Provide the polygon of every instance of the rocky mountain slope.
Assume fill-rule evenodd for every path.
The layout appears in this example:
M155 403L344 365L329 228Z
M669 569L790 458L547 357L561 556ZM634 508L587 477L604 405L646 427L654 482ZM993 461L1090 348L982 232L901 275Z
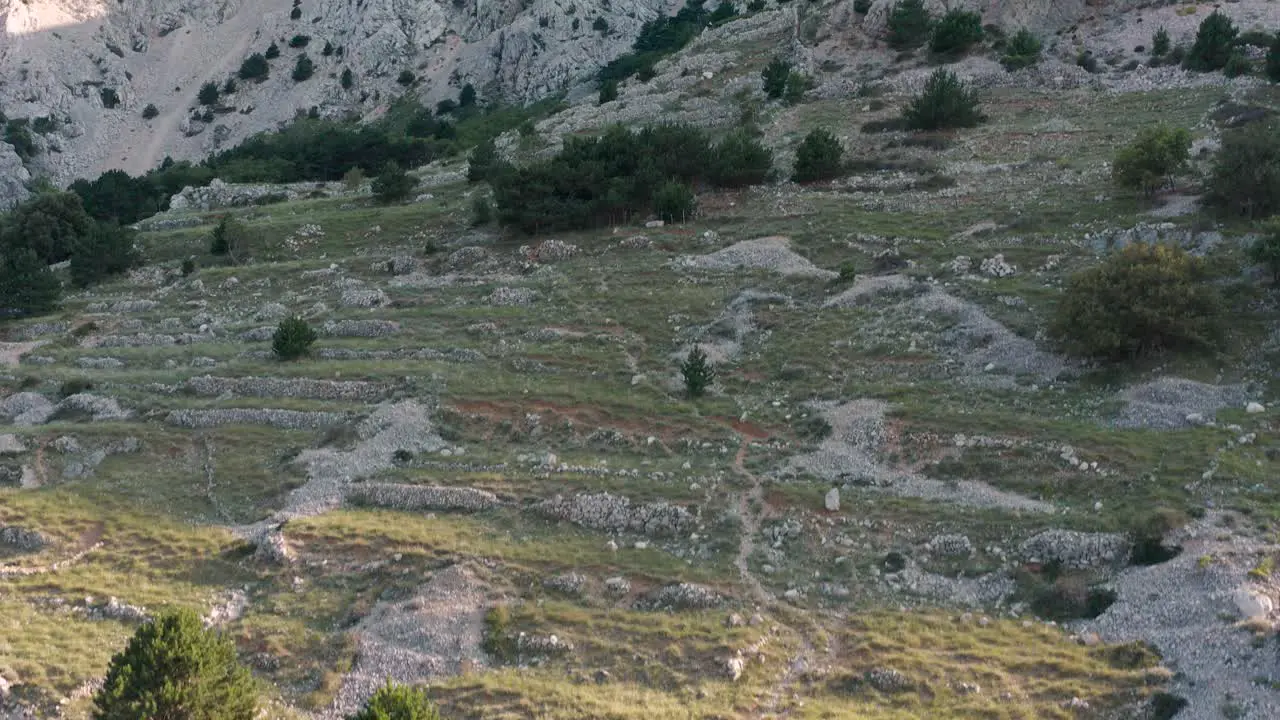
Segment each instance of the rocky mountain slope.
M200 2L177 0L120 3L103 0L0 0L0 109L10 118L51 118L53 123L35 137L36 149L26 161L27 174L61 184L116 168L140 175L167 157L195 160L314 108L324 116L375 116L406 91L429 103L456 96L465 83L477 88L482 100L524 102L559 92L590 91L588 80L597 68L627 50L642 24L679 6L674 0L458 0L443 2L290 0ZM1134 0L1104 2L1029 0L929 0L935 12L947 6L976 7L987 22L1051 34L1097 18L1117 16L1139 4ZM854 12L854 0L798 9L833 47L856 53L880 36L892 0L874 0L865 16ZM223 83L250 53L266 51L272 41L282 50L264 83L242 82L210 119L195 97L204 82ZM13 149L0 141L0 203L12 204L29 178L17 166ZM299 54L316 62L315 75L302 83L289 77ZM353 86L344 90L339 77L347 68L353 73ZM300 34L311 39L304 48L291 48L288 42ZM403 70L414 74L412 89L399 82ZM142 117L148 105L156 106L156 117Z

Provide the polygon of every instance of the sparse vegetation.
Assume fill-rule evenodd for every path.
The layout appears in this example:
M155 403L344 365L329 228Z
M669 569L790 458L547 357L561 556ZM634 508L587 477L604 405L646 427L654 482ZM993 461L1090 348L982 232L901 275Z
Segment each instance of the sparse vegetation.
M1280 284L1280 224L1273 222L1266 227L1264 232L1257 237L1249 249L1249 260L1261 266L1271 274L1273 283Z
M654 196L654 208L659 218L668 223L681 223L692 219L696 211L696 198L691 188L684 183L673 181L663 185L656 190Z
M300 359L308 354L317 337L316 333L304 319L297 317L293 317L284 320L280 323L272 338L272 352L277 359L283 361L290 361Z
M251 232L245 224L228 214L222 216L212 232L210 240L209 251L212 255L226 258L234 263L242 262L248 258L251 242Z
M1208 269L1204 262L1174 247L1136 243L1111 255L1098 265L1073 275L1066 284L1051 324L1051 331L1071 353L1117 360L1133 359L1159 351L1199 350L1210 347L1219 336L1220 322L1224 306L1218 289L1207 282Z

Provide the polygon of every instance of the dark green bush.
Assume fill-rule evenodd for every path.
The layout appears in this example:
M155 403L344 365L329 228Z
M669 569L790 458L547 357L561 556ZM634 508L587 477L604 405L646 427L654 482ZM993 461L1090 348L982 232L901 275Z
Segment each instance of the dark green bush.
M811 78L804 74L796 71L788 73L786 86L783 96L784 102L789 105L796 105L802 100L805 93L814 86Z
M28 247L6 247L0 243L0 309L6 316L19 315L37 315L52 311L58 306L61 292L61 284L45 263Z
M494 215L492 206L488 198L478 194L472 201L472 211L471 226L476 227L487 225L493 221Z
M694 193L688 185L677 181L671 181L658 188L654 195L653 203L655 211L661 219L667 223L681 223L691 219L696 211L696 198Z
M198 93L197 99L200 105L211 106L218 104L220 96L219 90L217 84L212 82L206 82L201 87Z
M711 155L710 171L708 178L714 185L731 188L762 184L772 170L772 155L759 141L743 130L736 130L717 143Z
M1082 51L1077 55L1076 64L1091 74L1097 74L1101 71L1096 57L1090 51Z
M979 97L977 91L970 88L953 73L944 69L939 69L932 74L921 94L912 99L903 115L907 127L916 130L931 130L974 127L985 119L979 110Z
M39 148L28 126L26 119L12 119L5 123L4 141L13 146L17 155L24 160L28 160L38 154Z
M695 346L689 352L680 369L688 395L693 398L702 397L714 382L716 374L714 368L708 361L707 357L700 347Z
M930 53L942 56L950 56L962 54L972 46L982 41L983 33L981 15L975 12L953 9L944 14L933 27L929 42Z
M1150 195L1170 182L1171 178L1187 168L1191 141L1190 132L1185 129L1157 125L1140 130L1138 136L1132 143L1120 150L1112 166L1112 180L1118 186Z
M272 342L272 351L276 358L282 361L289 361L298 359L308 354L318 336L306 321L299 317L293 317L282 321L273 335Z
M1217 153L1206 187L1205 203L1229 215L1262 218L1280 211L1280 124L1273 122L1253 123L1240 128L1223 132L1221 149Z
M69 272L72 283L79 287L85 287L111 276L122 274L138 265L140 258L134 247L134 232L115 224L95 223L89 234L76 244L70 258Z
M302 16L302 11L300 7L293 7L290 12L290 20L299 20Z
M464 109L475 106L477 102L477 92L471 83L467 83L461 88L458 101L459 107Z
M473 182L488 180L495 167L500 161L494 138L487 138L475 147L468 157L468 181Z
M269 74L269 64L267 58L258 53L254 53L244 60L238 71L237 76L242 80L251 80L260 82L268 78Z
M1242 32L1236 38L1235 43L1238 47L1248 45L1260 48L1269 48L1276 37L1272 34L1262 30L1254 29Z
M191 258L187 258L182 261L180 269L181 273L184 277L190 276L196 272L197 268L195 261Z
M1161 57L1169 52L1171 45L1171 40L1168 31L1162 26L1154 33L1152 38L1151 53L1152 57Z
M618 87L616 81L609 80L600 84L599 95L599 104L604 104L616 100L618 96Z
M440 716L434 704L430 702L424 689L395 684L388 680L386 685L377 690L360 711L347 720L440 720Z
M1208 72L1224 69L1230 59L1239 31L1227 16L1215 10L1200 25L1194 42L1183 61L1183 66L1191 71Z
M1265 60L1265 74L1269 81L1273 83L1280 82L1280 33L1278 33L1269 48Z
M93 696L94 720L139 720L143 718L180 718L184 720L254 720L257 715L257 689L251 674L238 663L235 645L230 639L204 627L198 615L188 610L164 614L140 626L123 651L112 658L103 685Z
M159 109L153 104L148 104L144 109L141 116L145 119L153 119L159 115Z
M1271 274L1274 283L1280 284L1280 224L1271 223L1249 248L1249 259L1253 262L1262 266Z
M292 79L296 82L302 82L311 78L314 73L314 62L304 53L298 56L292 75Z
M1203 349L1211 346L1218 337L1224 303L1216 287L1208 282L1208 271L1203 261L1173 247L1138 243L1110 255L1104 261L1069 278L1050 324L1050 333L1069 351L1075 354L1115 360L1130 359L1163 350Z
M780 99L786 91L787 83L791 70L791 64L778 57L774 57L762 72L763 88L766 95L772 99Z
M747 12L754 13L762 12L766 6L765 0L749 0L746 5Z
M1229 57L1223 69L1223 74L1229 78L1233 78L1249 74L1253 71L1253 65L1243 53L1238 51L1233 51Z
M30 249L39 260L47 265L61 262L70 258L77 245L92 232L94 221L87 213L79 196L69 192L47 192L38 194L10 210L7 216L0 216L0 248L21 249Z
M607 33L609 30L609 25L606 19L602 16L597 16L592 25L592 29L597 32L603 34Z
M832 179L840 176L844 171L843 160L843 148L837 139L825 129L815 129L806 136L797 149L792 179L796 182L806 182Z
M722 0L708 18L708 23L714 25L721 24L730 20L738 15L738 9L728 0Z
M280 50L277 44L273 41L269 46L265 53L265 58L268 60L278 58L280 54Z
M597 73L597 81L602 84L610 81L620 82L634 75L645 81L652 78L653 66L660 60L676 52L684 47L705 28L709 20L709 14L704 5L705 0L686 0L686 4L673 16L663 15L654 20L645 23L632 46L632 51L617 58L609 63Z
M289 47L297 49L306 47L310 41L310 36L300 34L292 37L289 43Z
M896 50L907 50L919 47L929 40L932 22L922 0L899 0L890 11L887 23L889 44Z
M865 16L870 10L872 5L872 0L855 0L853 6L854 12Z
M1013 35L1007 43L1001 61L1006 70L1013 71L1035 65L1040 61L1042 44L1038 37L1028 30L1023 28Z
M416 179L408 175L396 162L389 162L375 179L372 184L372 193L379 202L387 204L402 201L408 198L416 186Z
M120 102L119 95L115 89L105 87L100 89L100 97L102 104L105 109L114 109Z
M349 90L354 84L354 76L350 68L344 68L340 78L340 86L345 90Z

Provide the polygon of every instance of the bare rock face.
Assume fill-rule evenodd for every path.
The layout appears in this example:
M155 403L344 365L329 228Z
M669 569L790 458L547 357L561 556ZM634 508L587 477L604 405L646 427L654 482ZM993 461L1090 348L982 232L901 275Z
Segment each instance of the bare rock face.
M11 144L0 142L0 213L26 200L31 195L25 185L31 180L31 176Z

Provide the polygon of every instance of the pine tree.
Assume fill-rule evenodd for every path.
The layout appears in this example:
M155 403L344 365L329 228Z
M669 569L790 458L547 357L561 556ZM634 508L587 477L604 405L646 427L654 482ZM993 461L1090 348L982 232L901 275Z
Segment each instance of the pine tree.
M978 109L979 100L977 91L970 88L953 73L940 68L931 75L922 93L913 99L904 113L904 118L909 128L917 130L933 130L976 126L984 119Z
M715 380L715 370L709 363L706 355L700 347L694 346L689 352L686 359L681 365L680 370L689 396L695 398L702 396Z
M1226 66L1231 56L1238 30L1227 16L1215 10L1203 21L1199 27L1195 41L1184 61L1184 67L1193 71L1208 72L1219 70Z
M317 334L306 321L298 317L293 317L282 321L273 335L272 342L272 349L274 354L279 360L286 361L295 360L306 355L317 338Z
M220 96L218 86L212 82L206 82L201 86L197 97L199 104L207 106L212 106L217 104Z
M72 283L80 287L84 287L110 276L124 273L137 265L140 260L134 246L134 236L131 230L115 224L96 223L88 236L78 243L71 254L69 271Z
M292 76L293 80L297 82L302 82L311 78L314 72L314 62L309 58L307 54L303 53L298 58Z
M372 184L372 193L382 203L391 203L403 200L408 197L416 186L416 180L407 174L398 164L390 161Z
M887 24L889 35L888 40L891 47L900 50L914 49L924 44L930 38L931 20L924 4L924 0L900 0L892 7Z
M791 64L775 56L762 72L763 86L765 94L772 99L780 99L786 91L787 83L791 70Z
M257 713L257 693L251 674L238 663L235 646L231 640L205 628L195 612L184 610L159 616L140 627L123 650L112 659L103 685L93 698L95 720L134 720L164 718L187 720L254 720Z
M8 249L0 248L0 317L11 315L41 314L51 311L57 307L61 292L61 286L57 278L30 248L13 247Z
M805 182L830 179L839 177L843 170L843 149L838 140L830 133L824 129L815 129L808 134L797 149L795 165L792 178L796 182Z
M389 681L373 695L359 713L350 717L348 720L440 720L440 716L436 708L429 700L424 690L396 684Z
M1167 54L1171 47L1171 39L1167 29L1162 26L1154 33L1152 38L1151 55L1154 57L1161 57Z

